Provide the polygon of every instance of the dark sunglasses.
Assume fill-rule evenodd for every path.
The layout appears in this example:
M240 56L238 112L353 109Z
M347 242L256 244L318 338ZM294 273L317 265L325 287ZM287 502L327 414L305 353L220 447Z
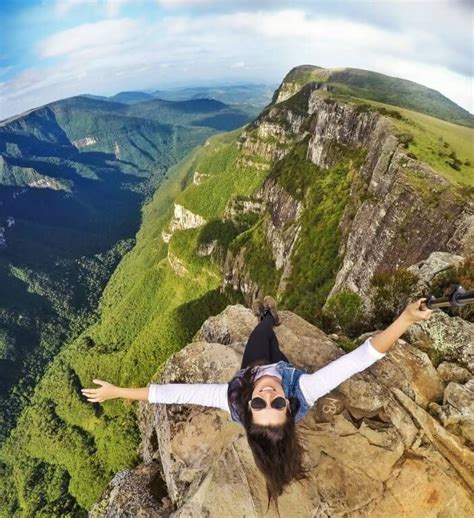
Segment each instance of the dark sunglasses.
M249 402L250 407L255 410L261 410L267 407L267 402L262 398L258 396L252 398ZM286 403L287 405L286 399L280 396L272 400L271 407L278 410L282 410L286 408Z

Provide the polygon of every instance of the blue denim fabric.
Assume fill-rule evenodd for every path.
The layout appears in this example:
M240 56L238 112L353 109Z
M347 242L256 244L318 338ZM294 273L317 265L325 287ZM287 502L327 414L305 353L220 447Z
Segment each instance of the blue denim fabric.
M282 360L276 363L276 367L282 378L282 386L287 398L296 398L299 402L299 408L295 418L295 422L301 419L310 411L311 406L306 400L299 386L299 377L306 372L297 368L290 363ZM232 421L242 423L237 408L236 402L238 398L240 388L242 385L242 376L246 369L240 369L229 383L228 392L228 402Z

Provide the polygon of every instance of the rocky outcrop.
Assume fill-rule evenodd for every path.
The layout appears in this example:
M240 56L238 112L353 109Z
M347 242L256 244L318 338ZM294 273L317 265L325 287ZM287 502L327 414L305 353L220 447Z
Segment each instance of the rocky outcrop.
M300 91L306 84L299 81L294 81L284 80L283 82L275 93L275 97L274 101L276 105L290 98ZM318 82L314 81L315 82L311 82L314 88L323 91L334 91L334 87L330 84ZM337 68L332 70L338 70Z
M260 289L257 283L253 279L253 275L245 261L245 244L244 247L235 253L229 251L227 252L224 264L224 274L222 284L223 288L231 287L235 290L239 290L244 296L247 302L256 298L259 294Z
M320 97L317 91L313 91L309 96L308 103L308 115L313 115L311 127L311 136L308 146L307 158L317 165L325 169L335 165L340 158L332 149L334 143L351 148L367 147L374 144L373 137L388 133L388 122L377 113L372 111L362 112L358 111L356 107Z
M418 291L420 294L429 289L436 277L438 275L444 272L451 267L458 267L464 264L465 260L464 256L452 254L448 252L432 252L427 259L425 259L407 268L407 270L415 274L419 278L418 285Z
M92 146L97 144L97 139L94 137L86 137L72 141L72 143L77 149L81 149L85 147Z
M162 231L162 238L167 244L169 241L173 233L177 230L181 230L193 228L196 228L205 224L206 220L199 215L192 212L176 202L174 205L174 215L166 229Z
M265 219L264 231L267 243L269 244L276 269L281 272L279 285L277 295L285 290L286 282L291 272L291 261L287 260L290 257L299 235L301 227L299 219L304 209L303 203L295 199L288 193L273 179L269 179L264 184L259 195L265 200L269 217Z
M454 516L461 518L472 516L474 509L472 499L474 454L468 441L470 430L465 419L471 411L469 393L472 389L472 377L463 385L451 382L446 386L425 354L401 339L386 356L364 371L353 376L318 401L297 427L306 447L305 462L311 471L310 480L290 484L279 500L281 516ZM143 463L124 476L130 488L124 495L134 493L130 485L136 484L138 495L144 494L144 506L138 509L136 497L126 498L114 489L118 482L111 483L93 516L111 516L118 510L125 516L161 516L184 517L219 516L263 516L267 505L264 481L255 465L241 426L232 422L225 411L193 405L151 405L141 402L139 419L142 436L141 448ZM247 308L237 305L206 321L192 343L170 358L153 382L226 383L240 366L243 347L257 320ZM282 350L296 366L313 372L345 353L327 335L293 313L281 311L281 326L275 328ZM164 479L173 510L160 492ZM149 504L150 493L159 495L153 504ZM267 516L276 516L271 509Z
M197 171L195 171L193 177L193 184L198 185L199 185L210 176L209 174L201 173L200 173Z
M466 257L474 257L474 217L472 204L468 204L458 217L456 229L452 236L447 243L447 249L451 252L460 254Z
M62 182L52 179L43 176L31 181L27 184L29 188L34 188L60 190L64 189Z
M406 333L410 342L415 344L417 347L429 350L436 354L439 359L449 362L453 362L467 369L474 375L474 324L466 321L459 317L450 317L445 313L437 309L428 320L416 323L409 328Z
M439 405L435 402L430 403L429 407L432 414L437 416L438 419L447 430L455 434L464 438L467 444L474 446L474 381L471 377L467 382L461 383L450 382L444 392L443 404Z
M93 505L89 513L89 517L115 518L119 516L144 516L166 518L170 516L173 510L171 501L167 495L166 486L161 477L161 466L159 462L147 462L132 469L128 469L118 472L110 482L100 501Z
M168 261L168 262L173 270L178 276L183 277L190 273L181 260L168 249L167 257Z
M229 203L226 207L223 214L223 219L229 219L237 223L242 215L251 213L259 215L263 213L265 209L265 204L261 197L257 195L251 198L236 197L231 199Z
M304 139L307 133L308 114L301 111L292 109L291 106L273 105L263 111L261 115L243 131L238 141L240 152L238 164L246 168L250 167L264 170L269 168L272 163L282 158L289 152L291 145ZM309 92L315 87L308 85L304 88Z
M121 159L122 157L122 155L120 146L117 141L115 141L114 146L114 152L115 156L117 159Z

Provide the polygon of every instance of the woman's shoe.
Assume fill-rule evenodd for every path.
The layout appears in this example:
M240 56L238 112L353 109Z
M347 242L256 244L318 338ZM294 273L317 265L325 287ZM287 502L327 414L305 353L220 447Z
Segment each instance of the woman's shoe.
M263 300L263 305L265 313L266 312L270 312L274 320L274 325L277 326L281 324L278 314L277 309L277 305L275 299L270 296L265 296Z
M253 314L259 318L260 321L263 317L265 310L264 306L261 300L257 299L253 301L252 306L252 310Z

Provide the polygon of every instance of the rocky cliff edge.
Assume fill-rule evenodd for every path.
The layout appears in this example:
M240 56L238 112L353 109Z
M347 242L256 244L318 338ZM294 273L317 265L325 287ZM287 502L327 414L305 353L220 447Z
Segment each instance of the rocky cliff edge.
M414 344L421 337L450 356L435 368L424 351L400 339L387 355L364 371L355 375L319 400L297 427L306 447L305 461L312 469L310 480L290 484L279 500L281 516L304 517L376 517L397 516L412 517L431 516L459 518L473 516L474 456L474 414L473 401L474 383L472 365L474 326L457 317L451 318L436 309L428 322L412 325L405 338ZM228 412L194 405L154 405L139 403L142 464L117 474L90 513L92 517L140 516L145 517L255 517L264 515L267 501L264 480L255 466L242 426L231 422ZM205 322L192 343L171 357L153 381L157 383L226 383L239 368L247 337L257 322L251 311L240 305L231 306ZM282 350L297 367L313 372L345 353L333 340L317 328L291 312L281 311L282 324L276 331ZM449 344L449 328L457 328L456 344ZM274 516L272 507L266 516Z

